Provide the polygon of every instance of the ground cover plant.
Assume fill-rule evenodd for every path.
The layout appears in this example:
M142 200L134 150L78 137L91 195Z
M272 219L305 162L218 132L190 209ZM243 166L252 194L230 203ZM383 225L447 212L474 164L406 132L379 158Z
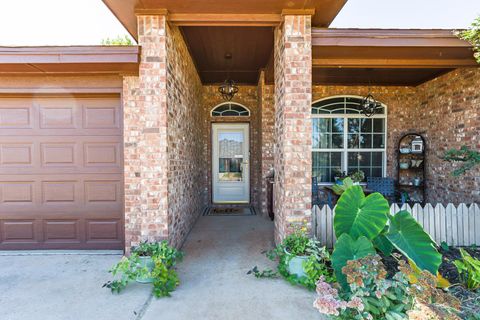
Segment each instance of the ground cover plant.
M152 283L153 287L152 291L155 297L162 297L169 296L179 284L179 280L178 275L175 269L176 264L183 258L183 253L168 245L166 241L155 243L142 243L137 247L133 248L130 256L124 256L110 271L115 279L107 282L102 286L110 289L114 293L120 293L130 282L135 281L146 283Z
M252 274L258 278L275 278L282 277L292 284L297 284L305 287L311 290L315 289L316 283L322 276L330 281L335 281L335 277L331 268L330 255L326 248L320 245L318 240L308 235L306 225L292 227L294 231L283 240L281 244L266 253L267 257L271 260L277 262L277 270L267 269L260 271L257 266L248 271L248 274ZM289 272L288 268L289 262L296 256L305 256L306 258L303 264L303 269L306 275L299 277Z

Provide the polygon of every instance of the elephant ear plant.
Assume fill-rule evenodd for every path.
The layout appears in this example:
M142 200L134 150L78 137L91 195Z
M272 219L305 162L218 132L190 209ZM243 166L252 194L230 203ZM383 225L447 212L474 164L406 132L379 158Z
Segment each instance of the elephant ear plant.
M394 215L390 215L388 201L379 193L373 193L366 197L361 186L351 186L343 192L337 203L334 219L334 230L338 240L331 258L337 279L344 288L348 287L345 276L342 272L342 268L346 266L347 261L359 259L376 253L375 248L381 251L388 256L395 248L422 270L426 270L436 275L442 260L441 255L437 250L433 240L407 211L401 211Z
M116 279L107 282L102 286L111 289L112 293L119 293L132 281L136 281L140 283L153 283L153 296L160 297L169 296L179 284L179 279L175 267L177 263L183 258L183 253L168 245L167 241L163 241L158 243L143 243L132 249L132 254L128 257L124 256L110 271Z

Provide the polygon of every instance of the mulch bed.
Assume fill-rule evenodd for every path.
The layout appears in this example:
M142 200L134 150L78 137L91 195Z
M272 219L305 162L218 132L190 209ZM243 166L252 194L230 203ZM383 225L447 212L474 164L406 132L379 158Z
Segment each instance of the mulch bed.
M464 319L480 319L480 292L473 292L466 289L459 284L460 280L459 275L453 261L461 258L459 249L455 248L451 248L448 250L439 249L439 250L443 257L443 261L439 269L440 274L448 280L452 285L448 291L462 302L462 313L459 315ZM398 270L398 264L395 258L391 257L383 257L383 262L386 268L389 277L393 276ZM480 259L480 249L468 248L464 248L471 256ZM475 315L478 317L471 317Z

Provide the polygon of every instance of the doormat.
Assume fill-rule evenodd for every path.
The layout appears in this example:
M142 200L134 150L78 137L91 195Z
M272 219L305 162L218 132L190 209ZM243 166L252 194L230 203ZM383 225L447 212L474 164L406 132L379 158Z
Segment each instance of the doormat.
M255 215L255 211L250 207L210 207L207 211L205 215L226 216L238 216L251 215Z

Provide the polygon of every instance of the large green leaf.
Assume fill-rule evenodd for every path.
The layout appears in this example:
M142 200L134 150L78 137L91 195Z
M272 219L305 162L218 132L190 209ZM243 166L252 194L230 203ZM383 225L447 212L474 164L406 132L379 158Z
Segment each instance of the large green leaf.
M346 265L348 261L362 258L368 255L372 255L376 253L372 243L370 240L363 236L362 236L355 240L348 234L342 234L335 244L335 248L331 257L332 265L339 283L346 288L348 287L345 275L342 272L342 268Z
M441 254L437 251L431 238L423 229L421 225L414 219L408 211L400 211L395 215L390 217L390 228L386 236L389 241L403 254L409 259L413 261L420 269L429 271L433 274L436 275L442 260Z
M337 238L345 233L349 234L352 238L356 239L361 236L364 236L371 240L378 236L385 226L387 221L387 214L389 211L388 201L379 193L373 193L365 197L363 190L360 186L353 186L346 190L339 199L335 210L334 223L334 227Z
M390 256L394 248L392 244L386 237L384 233L382 233L372 240L375 247L376 248L380 250L385 256Z

